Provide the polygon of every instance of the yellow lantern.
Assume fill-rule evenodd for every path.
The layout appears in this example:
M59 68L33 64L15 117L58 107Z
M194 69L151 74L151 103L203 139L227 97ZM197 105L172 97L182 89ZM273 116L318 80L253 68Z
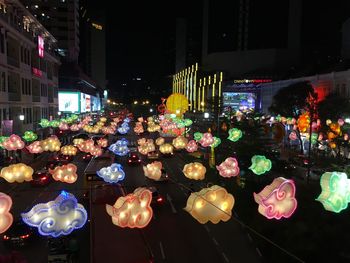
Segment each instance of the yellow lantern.
M186 96L180 93L172 93L168 98L166 103L167 111L172 114L176 114L176 116L181 116L188 110L189 104L188 100L187 100Z
M182 149L186 148L186 146L188 142L187 138L186 138L183 136L179 136L174 139L173 140L173 146L177 149Z
M25 181L31 181L34 170L29 166L23 163L19 163L17 164L13 164L7 167L2 168L1 171L1 177L3 177L7 182L12 183L16 182L21 183Z
M204 165L198 162L194 162L192 163L186 164L183 169L183 172L186 177L190 179L199 180L203 180L205 177L206 169Z

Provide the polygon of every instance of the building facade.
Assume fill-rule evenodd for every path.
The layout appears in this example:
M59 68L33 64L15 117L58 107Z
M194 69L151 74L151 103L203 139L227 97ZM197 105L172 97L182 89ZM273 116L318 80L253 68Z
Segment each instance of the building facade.
M57 41L18 0L0 0L0 112L1 134L6 135L13 133L19 134L27 130L35 130L41 118L53 119L58 116L58 72L60 64L59 58L55 55L54 51L57 47Z

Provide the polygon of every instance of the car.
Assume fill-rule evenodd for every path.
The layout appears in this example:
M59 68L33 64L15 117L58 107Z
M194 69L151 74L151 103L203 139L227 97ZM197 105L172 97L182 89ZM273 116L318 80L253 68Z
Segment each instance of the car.
M66 237L62 236L64 237L54 238L48 238L48 263L65 262L78 262L73 260L74 258L76 261L78 251L79 249L77 241L77 239L72 237Z
M63 165L67 164L73 161L74 157L75 156L70 156L61 154L57 154L49 157L46 164L46 169L54 169L56 166Z
M149 152L147 155L148 159L158 159L159 157L159 153L156 151L151 151L153 152Z
M35 172L34 173L32 177L34 179L30 181L30 182L32 186L45 186L49 184L51 180L51 177L49 172L45 169L42 169Z
M141 160L139 156L134 152L133 152L129 154L128 157L127 161L128 165L131 165L136 164L136 165L141 163Z
M152 199L151 204L152 207L157 207L163 205L165 202L165 198L161 195L156 187L152 186L147 186L149 187L145 187L150 191L151 191L152 195Z
M26 246L28 245L35 239L36 235L34 229L25 224L23 221L17 221L12 224L12 226L4 233L3 238L3 244L7 247L16 248Z

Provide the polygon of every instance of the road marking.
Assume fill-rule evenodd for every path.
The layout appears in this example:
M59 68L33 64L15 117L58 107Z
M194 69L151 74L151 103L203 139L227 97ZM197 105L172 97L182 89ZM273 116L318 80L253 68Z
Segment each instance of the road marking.
M215 245L218 246L219 246L219 244L215 238L213 237L212 239Z
M210 232L210 230L208 226L206 225L204 225L204 227L209 234Z
M171 207L171 209L173 213L177 213L177 211L174 206L172 202L172 200L169 194L167 192L167 200L168 200Z
M259 256L262 257L262 255L259 249L259 248L256 247L256 250Z
M160 249L163 261L164 260L166 259L165 254L163 247L162 242L159 242Z
M229 260L225 253L223 252L222 251L222 255L225 261L228 262L229 262Z

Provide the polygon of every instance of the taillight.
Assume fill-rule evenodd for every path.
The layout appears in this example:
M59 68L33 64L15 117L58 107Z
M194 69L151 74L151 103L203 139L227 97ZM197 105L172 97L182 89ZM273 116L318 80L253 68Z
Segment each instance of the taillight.
M49 177L45 176L40 179L43 181L44 181L48 179L48 178Z
M162 202L163 200L163 198L162 197L158 197L157 200L157 202Z
M141 162L140 158L138 161L139 162Z
M20 236L20 238L25 239L29 237L31 235L28 234Z
M129 158L128 162L130 163L131 161Z
M4 240L9 240L11 238L5 235L3 237Z

